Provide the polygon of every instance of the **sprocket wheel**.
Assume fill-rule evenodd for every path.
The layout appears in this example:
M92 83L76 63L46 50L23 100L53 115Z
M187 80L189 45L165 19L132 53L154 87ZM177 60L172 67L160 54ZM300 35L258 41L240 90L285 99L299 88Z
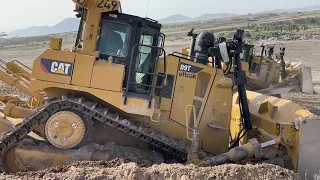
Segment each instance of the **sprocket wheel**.
M81 144L88 138L88 134L91 134L90 122L87 122L85 118L82 118L77 114L73 112L69 111L60 111L51 116L47 122L46 121L45 130L46 138L52 145L61 149L70 149L76 147Z

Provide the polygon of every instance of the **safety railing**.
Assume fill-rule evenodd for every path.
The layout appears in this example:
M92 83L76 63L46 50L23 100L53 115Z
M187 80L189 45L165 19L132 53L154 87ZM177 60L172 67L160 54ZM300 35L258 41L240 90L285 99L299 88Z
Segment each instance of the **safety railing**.
M152 46L141 44L136 44L132 49L132 53L128 68L128 70L125 87L124 98L124 104L126 105L127 103L128 95L130 91L130 86L148 87L150 89L147 91L143 92L148 94L149 108L151 108L153 99L155 92L156 89L160 89L164 88L165 84L166 72L166 54L165 50L161 47L156 46ZM138 58L140 51L141 47L148 47L152 49L152 50L156 50L155 57L151 57L156 59L153 62L153 72L145 72L137 69L139 68L137 67L132 68L133 64L134 58ZM134 78L137 73L143 74L146 75L151 76L151 82L148 84L141 82L143 83L139 83L134 79L132 82L132 74ZM164 56L163 70L164 71L158 74L156 73L160 55L162 52ZM156 85L156 77L161 77L162 79L161 85L159 86ZM161 96L161 92L160 94L158 103L158 107L160 107L162 97Z

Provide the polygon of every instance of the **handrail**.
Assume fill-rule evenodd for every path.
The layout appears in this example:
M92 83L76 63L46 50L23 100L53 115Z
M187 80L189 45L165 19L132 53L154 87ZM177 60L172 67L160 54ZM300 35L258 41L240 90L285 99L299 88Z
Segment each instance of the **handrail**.
M5 64L8 62L0 57L0 62L1 62Z
M190 56L182 53L178 52L174 52L171 54L169 54L174 56L177 57L182 58L186 60L193 61L197 59L195 56L191 56L192 57L190 58ZM194 59L190 59L192 58ZM183 57L184 56L186 57Z
M146 45L142 44L137 44L133 46L132 50L131 59L130 59L128 71L124 97L124 104L128 103L127 102L127 97L129 92L129 88L130 84L134 84L146 87L150 87L151 89L149 96L149 108L151 108L152 100L153 100L153 96L155 89L160 89L164 87L166 78L166 54L165 50L161 47L155 46ZM133 72L137 72L137 70L133 70L132 67L132 62L136 55L135 54L137 53L133 53L140 47L148 47L150 48L159 50L163 52L164 54L164 72L161 76L156 74L157 65L160 57L158 53L157 53L155 62L154 63L154 72L152 73L144 72L140 72L140 73L152 76L152 85L145 84L132 82L130 81L131 73ZM156 86L154 85L155 81L154 78L156 77L160 77L163 76L162 86ZM160 95L158 104L160 107L161 101L161 93Z

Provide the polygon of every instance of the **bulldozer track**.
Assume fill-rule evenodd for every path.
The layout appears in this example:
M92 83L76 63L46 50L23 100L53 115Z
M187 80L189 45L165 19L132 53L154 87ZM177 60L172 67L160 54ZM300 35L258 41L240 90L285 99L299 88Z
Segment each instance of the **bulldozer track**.
M108 108L103 108L98 104L90 101L86 101L83 97L77 98L72 98L64 96L58 99L52 99L46 102L44 106L35 111L32 115L28 117L21 123L15 126L10 130L2 134L0 138L0 149L1 157L0 172L6 172L3 160L5 156L6 151L10 149L13 145L24 138L27 134L31 132L38 126L42 123L46 122L52 115L59 111L71 109L88 115L94 119L114 128L116 128L121 131L137 138L173 156L185 161L186 160L189 147L182 142L176 139L167 136L159 132L154 131L148 128L140 127L134 125L129 121L119 116L119 114L111 112Z

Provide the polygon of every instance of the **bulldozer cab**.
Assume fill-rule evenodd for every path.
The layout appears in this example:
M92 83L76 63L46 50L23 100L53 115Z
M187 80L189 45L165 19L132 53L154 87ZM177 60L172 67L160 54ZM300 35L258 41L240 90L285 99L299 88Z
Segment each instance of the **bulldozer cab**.
M143 18L113 11L115 12L106 12L102 13L96 43L96 51L100 53L96 61L105 61L110 60L116 64L120 64L125 66L125 75L122 87L124 90L126 100L128 96L136 97L150 100L150 107L153 96L153 92L158 88L154 86L155 76L156 65L159 58L163 51L164 39L164 35L160 32L161 26L157 21L147 18ZM76 44L76 47L82 48L82 44L85 32L86 19L83 15L80 25L77 39L76 41L80 46Z

